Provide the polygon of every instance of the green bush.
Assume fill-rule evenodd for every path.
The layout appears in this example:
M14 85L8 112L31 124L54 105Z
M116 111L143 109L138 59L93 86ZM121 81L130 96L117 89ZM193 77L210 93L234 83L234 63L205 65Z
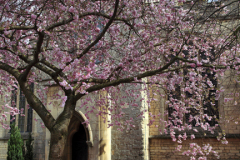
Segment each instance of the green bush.
M25 160L33 160L33 139L31 133L29 133L28 140L27 140L25 145L26 147L26 153L24 157Z
M15 126L15 123L14 123L12 124L11 125L11 131L10 138L8 142L8 143L7 160L24 160L23 149L23 141L19 130L18 127Z

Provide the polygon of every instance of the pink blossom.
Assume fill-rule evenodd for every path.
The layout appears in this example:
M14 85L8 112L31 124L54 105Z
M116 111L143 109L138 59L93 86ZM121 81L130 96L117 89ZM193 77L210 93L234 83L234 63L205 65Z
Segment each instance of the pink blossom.
M195 135L193 134L191 134L191 139L195 139Z
M45 128L45 126L43 122L40 122L41 126L41 128Z
M63 96L65 97L62 97L62 100L61 107L64 107L65 105L66 99L67 101L67 96Z
M32 14L31 17L31 19L36 19L38 17L36 15Z
M193 69L196 65L194 63L191 63L190 65Z
M14 117L9 121L11 122L15 120L15 117Z
M64 11L66 10L66 8L63 4L60 8Z
M178 145L176 148L177 151L181 151L182 145Z
M7 118L7 115L6 114L2 114L3 119L4 118Z
M183 139L186 140L187 138L187 136L186 131L183 135Z
M75 10L73 6L71 6L68 11L70 12L74 12Z

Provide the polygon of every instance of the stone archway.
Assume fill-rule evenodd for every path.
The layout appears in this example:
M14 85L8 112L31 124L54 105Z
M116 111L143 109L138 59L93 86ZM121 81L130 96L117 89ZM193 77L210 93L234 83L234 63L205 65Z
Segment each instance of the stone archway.
M78 130L72 137L72 160L87 160L88 158L88 147L86 142L87 142L86 132L85 131L84 126L80 123Z
M69 129L68 127L69 132L64 153L64 159L69 160L76 160L74 159L81 160L88 160L89 156L89 147L93 146L92 145L92 139L90 126L87 127L87 128L81 123L85 121L84 117L85 118L82 114L75 111L75 112L70 122ZM81 157L82 159L79 158ZM74 150L73 148L74 146Z

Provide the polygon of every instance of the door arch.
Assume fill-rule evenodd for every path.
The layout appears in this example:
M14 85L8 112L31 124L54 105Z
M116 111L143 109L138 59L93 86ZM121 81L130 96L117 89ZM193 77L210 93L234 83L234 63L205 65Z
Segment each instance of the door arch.
M73 134L72 138L71 142L72 140L72 160L88 160L88 149L86 133L83 125L80 123L78 130L78 131Z
M69 160L75 160L75 159L80 160L88 160L89 158L89 147L92 147L93 143L92 137L92 133L90 125L89 124L87 128L85 125L86 124L82 124L86 119L84 115L80 112L77 112L75 111L72 118L71 118L68 130L68 136L66 144L64 154L64 159ZM81 156L76 154L79 152L83 152L87 154L83 155L83 159L79 159L72 157L75 156ZM82 149L81 151L81 147L85 147ZM73 143L73 139L75 143ZM78 144L77 142L78 140ZM74 146L74 150L73 148Z

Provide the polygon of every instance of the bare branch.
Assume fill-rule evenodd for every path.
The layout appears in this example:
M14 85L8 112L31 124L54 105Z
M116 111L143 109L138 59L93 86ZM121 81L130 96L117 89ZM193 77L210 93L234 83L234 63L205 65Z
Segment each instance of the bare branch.
M52 128L55 123L56 120L54 118L51 114L46 108L43 104L34 94L31 90L27 82L24 82L18 79L19 84L21 89L26 97L27 97L27 101L30 106L34 109L41 118L43 121L46 127L51 131Z
M49 130L51 129L55 121L55 120L46 108L38 98L34 95L29 86L28 83L21 80L21 73L16 69L0 61L0 69L1 69L7 72L11 75L15 77L17 80L20 86L20 87L24 94L27 98L28 103L30 104L33 109L34 109L44 122L44 123Z
M33 59L26 68L27 69L23 72L22 76L22 80L25 81L26 81L26 79L32 67L37 63L38 63L39 59L38 60L38 55L39 55L41 51L41 47L43 43L44 35L44 33L40 32L38 32L39 37L38 38L36 49L34 53Z
M70 14L70 18L66 20L62 20L62 21L55 23L47 27L46 28L47 31L51 30L57 27L68 24L74 20L73 18L73 14L71 12Z
M17 79L19 79L19 78L21 74L18 70L7 64L0 61L0 69L1 69L7 72L13 76Z
M0 32L7 30L5 31L12 30L29 30L37 28L34 26L9 26L11 27L7 28L0 27Z

